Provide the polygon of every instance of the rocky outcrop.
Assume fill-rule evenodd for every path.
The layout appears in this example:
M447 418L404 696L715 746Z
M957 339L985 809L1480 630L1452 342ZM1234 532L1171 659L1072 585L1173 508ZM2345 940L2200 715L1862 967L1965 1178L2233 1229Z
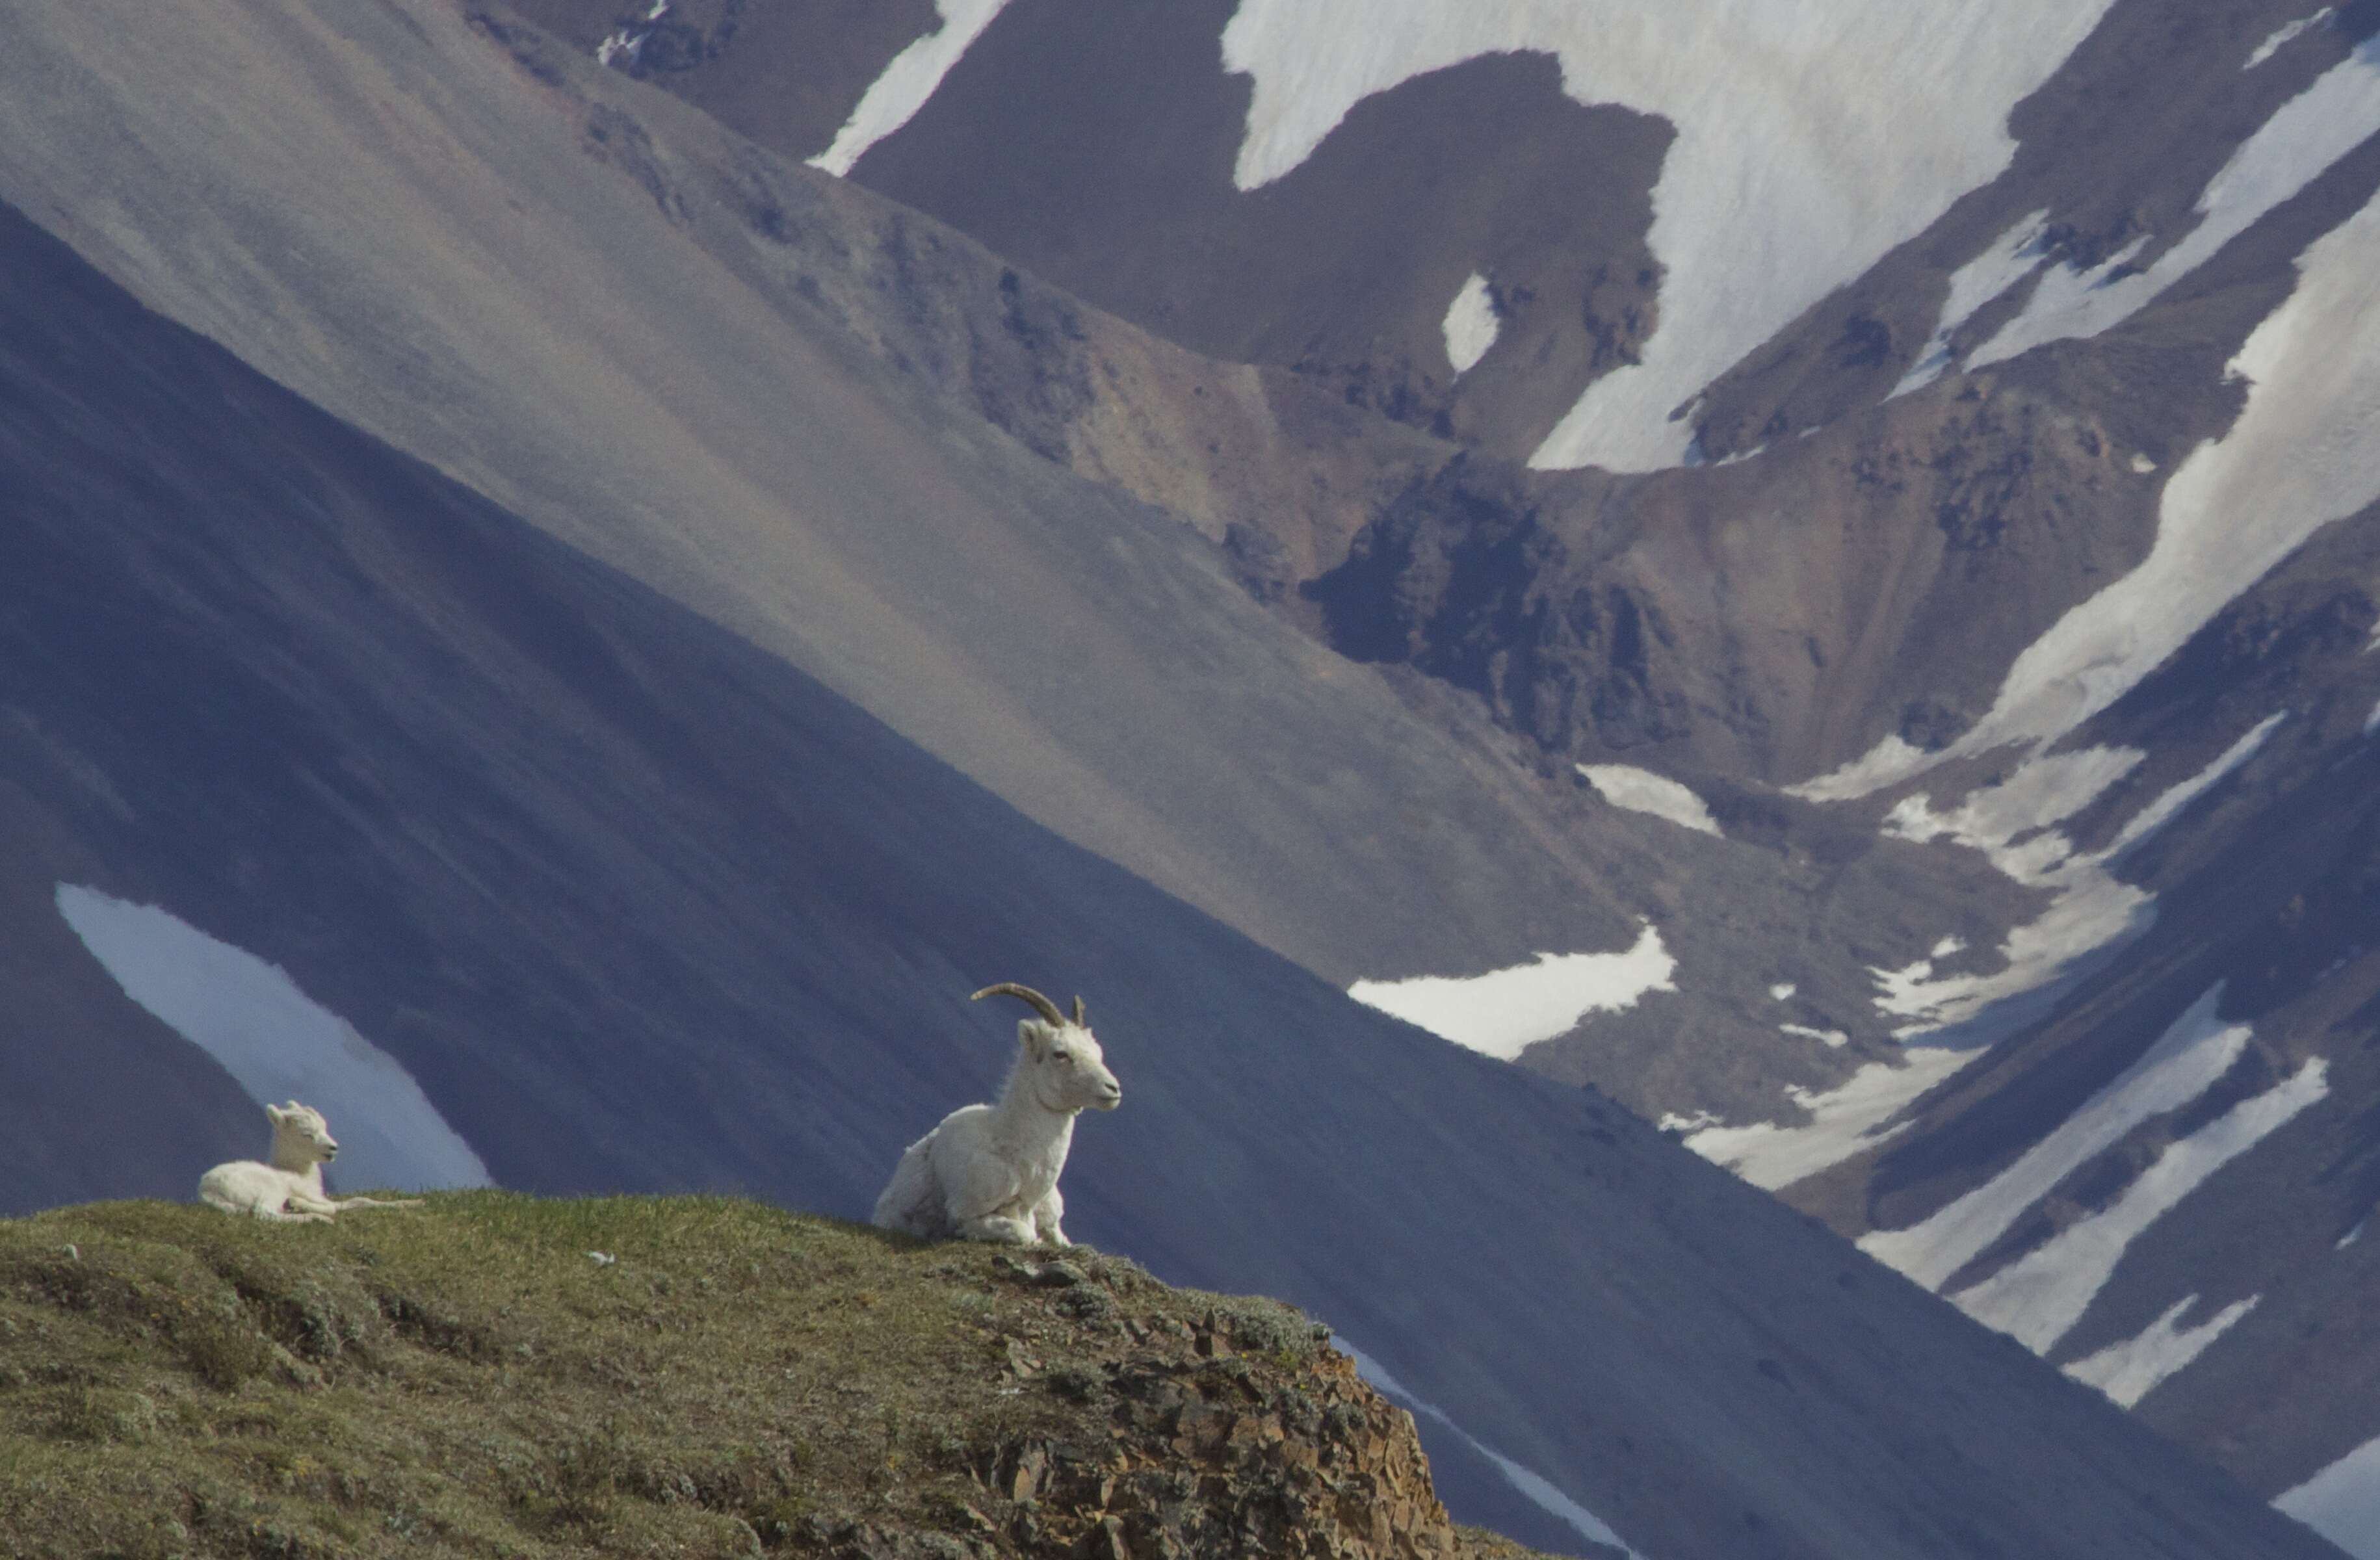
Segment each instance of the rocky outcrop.
M1148 1339L1088 1370L1077 1364L1045 1375L1049 1387L1104 1412L1109 1433L1103 1439L1025 1437L1002 1448L985 1469L987 1522L1021 1554L1123 1557L1254 1554L1318 1560L1415 1560L1475 1553L1453 1527L1435 1493L1411 1418L1362 1382L1347 1356L1309 1348L1293 1368L1275 1318L1249 1312L1234 1319L1212 1311L1198 1324L1128 1324ZM1037 1362L1020 1356L1012 1373L1044 1377Z

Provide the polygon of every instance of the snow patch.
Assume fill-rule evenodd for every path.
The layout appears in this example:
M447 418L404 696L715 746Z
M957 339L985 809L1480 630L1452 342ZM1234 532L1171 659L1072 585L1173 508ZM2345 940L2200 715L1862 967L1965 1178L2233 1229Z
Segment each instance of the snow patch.
M2145 1121L2180 1108L2213 1086L2237 1060L2252 1034L2248 1025L2225 1022L2217 1014L2223 986L2218 982L2167 1029L2146 1052L2001 1173L1945 1205L1921 1223L1897 1230L1875 1230L1858 1240L1861 1249L1929 1289L1937 1288L2015 1225L2023 1213L2074 1171L2117 1143Z
M2362 1233L2368 1221L2361 1221L2335 1242L2334 1251L2342 1250L2355 1243Z
M2095 853L2076 854L2063 833L2046 827L2071 815L2142 761L2137 749L2100 747L2029 758L2000 783L1973 792L1949 815L1936 814L1922 792L1905 797L1888 816L1885 832L1922 843L1943 836L1983 852L1994 866L2021 885L2049 890L2054 896L2040 918L2011 929L2001 946L2002 966L1998 972L1937 976L1930 959L1896 970L1873 969L1879 1011L1915 1021L1894 1031L1904 1041L1962 1024L1961 1040L1990 1042L2028 1022L2117 948L2144 933L2155 917L2154 896L2112 876L2109 866L2254 755L2286 714L2265 720L2202 770L2162 792L2129 820L2111 845Z
M2170 788L2127 822L2105 854L2108 860L2120 856L2162 828L2189 804L2249 760L2289 713L2282 710L2267 717L2201 771Z
M2380 703L2375 703L2374 709L2366 718L2362 728L2362 735L2368 737L2380 731Z
M2214 1122L2174 1143L2108 1206L2076 1222L1998 1272L1949 1298L1974 1318L2016 1338L2037 1353L2046 1352L2081 1319L2118 1265L2130 1242L2224 1167L2326 1095L2326 1062L2316 1057L2273 1088L2240 1103Z
M2380 244L2380 197L2301 254L2296 291L2252 333L2230 368L2251 383L2246 405L2226 436L2195 448L2163 488L2157 538L2142 565L2072 610L2016 659L1989 714L1950 747L1927 755L1889 735L1858 760L1788 790L1817 801L1845 800L1915 776L1941 762L2019 741L2044 746L2104 709L2174 652L2237 595L2325 526L2380 500L2380 271L2367 262ZM2370 79L2373 112L2380 116L2380 72L2369 65L2380 44L2376 37L2349 65Z
M1790 999L1796 994L1797 986L1790 982L1773 985L1768 988L1771 998L1780 1002Z
M1416 977L1402 980L1356 982L1348 988L1352 998L1468 1047L1502 1059L1515 1059L1528 1046L1565 1034L1590 1012L1624 1010L1649 992L1676 990L1670 979L1676 966L1655 926L1647 921L1633 946L1616 952L1535 955L1535 961L1473 977Z
M1486 276L1473 272L1450 303L1442 326L1448 357L1457 377L1466 372L1479 361L1492 346L1500 332L1500 320Z
M864 94L827 151L808 160L810 165L844 177L868 149L905 126L935 92L944 77L1002 10L1008 0L936 0L941 26L915 40L893 57Z
M2276 1497L2273 1505L2360 1560L2380 1560L2380 1438L2375 1438L2325 1468L2305 1482Z
M2261 1297L2255 1295L2227 1307L2196 1326L2177 1326L2180 1316L2199 1300L2194 1293L2173 1304L2141 1334L2064 1366L2068 1376L2097 1388L2120 1407L2131 1409L2154 1387L2190 1364L2220 1336L2254 1308Z
M1536 466L1646 470L1682 464L1694 434L1691 417L1671 417L1722 371L2007 166L2015 148L2005 129L2010 108L2040 86L2096 24L2109 0L1948 0L1923 6L1889 0L1752 4L1738 0L1501 0L1500 4L1449 5L1440 0L1243 0L1221 39L1224 67L1254 79L1246 127L1233 175L1240 189L1256 189L1299 165L1358 101L1413 77L1484 54L1527 50L1557 56L1566 94L1583 103L1616 103L1666 118L1677 130L1655 187L1648 245L1663 272L1658 323L1640 361L1598 378L1531 459Z
M2370 40L2276 112L2212 177L2197 201L2198 224L2144 271L2131 267L2143 239L2084 272L2060 266L2046 275L2022 310L1969 358L1971 369L2003 360L2052 340L2095 336L2132 315L2380 129L2380 40Z
M2145 759L2143 751L2127 747L2095 746L2028 758L2001 780L1969 792L1953 813L1935 815L1923 794L1904 799L1887 818L1886 832L1921 843L1943 835L1988 852L2009 853L2017 838L2077 814ZM2031 853L2010 855L2001 869L2025 882L2054 864Z
M2252 69L2266 61L2279 49L2332 15L2334 7L2326 6L2309 16L2285 24L2265 38L2249 56L2242 66L2243 70Z
M1607 803L1620 808L1645 813L1712 836L1721 836L1721 830L1701 798L1682 782L1645 770L1626 766L1577 764L1575 768Z
M624 58L632 64L640 57L641 50L651 32L651 25L663 19L671 9L672 0L653 0L641 27L632 24L621 26L599 42L595 54L598 64L608 67L614 67Z
M131 999L211 1055L260 1106L294 1098L322 1109L342 1144L337 1167L342 1182L411 1190L493 1184L481 1159L447 1124L400 1062L305 995L284 970L197 930L161 908L122 901L91 889L61 883L55 893L57 909L72 929ZM265 1129L260 1118L257 1146L262 1147Z
M1887 735L1866 753L1824 774L1783 787L1786 793L1803 800L1821 803L1854 800L1922 772L1939 761L1938 756L1916 747L1895 733Z
M1952 363L1951 337L1973 315L2034 273L2046 258L2043 241L2049 211L2043 208L2018 221L1984 251L1953 272L1935 332L1914 363L1888 396L1888 400L1923 387L1939 377Z
M1840 1030L1824 1030L1810 1026L1791 1023L1779 1025L1781 1034L1819 1040L1830 1048L1839 1048L1848 1044L1849 1037L1846 1032Z
M1603 1521L1544 1477L1488 1447L1432 1404L1419 1398L1375 1361L1335 1334L1330 1345L1354 1363L1360 1375L1384 1396L1397 1402L1416 1417L1427 1417L1454 1434L1491 1463L1526 1498L1592 1542L1624 1551L1633 1560L1643 1560L1641 1554L1630 1547Z
M2129 457L2128 465L2131 471L2137 475L2145 475L2155 472L2157 468L2157 464L2144 453L2136 453Z
M1783 1093L1812 1118L1801 1125L1757 1122L1737 1127L1712 1124L1685 1138L1685 1146L1766 1190L1778 1190L1900 1135L1909 1123L1885 1124L1923 1094L1980 1057L1982 1051L1912 1046L1900 1064L1882 1061L1864 1065L1838 1088L1823 1093L1790 1085Z

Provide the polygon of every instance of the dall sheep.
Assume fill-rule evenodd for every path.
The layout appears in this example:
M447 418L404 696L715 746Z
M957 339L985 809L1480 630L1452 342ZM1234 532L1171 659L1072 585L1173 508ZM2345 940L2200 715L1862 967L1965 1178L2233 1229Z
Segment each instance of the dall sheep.
M322 1166L335 1157L338 1146L320 1111L293 1100L285 1105L264 1107L273 1129L271 1163L245 1160L217 1165L201 1178L197 1193L201 1202L224 1211L277 1222L329 1222L344 1208L419 1205L419 1199L386 1200L360 1197L334 1200L325 1192Z
M1062 1246L1071 1245L1061 1227L1063 1203L1056 1184L1069 1151L1075 1116L1085 1108L1114 1109L1122 1091L1088 1026L1079 995L1070 1020L1045 996L1020 985L1002 982L975 992L970 1000L998 994L1014 996L1031 1005L1040 1016L1019 1020L1017 1055L997 1103L963 1107L906 1149L872 1214L874 1225L927 1238Z

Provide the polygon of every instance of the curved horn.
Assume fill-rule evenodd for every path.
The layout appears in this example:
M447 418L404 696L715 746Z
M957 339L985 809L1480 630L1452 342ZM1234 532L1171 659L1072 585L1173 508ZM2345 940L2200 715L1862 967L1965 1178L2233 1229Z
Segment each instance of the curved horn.
M972 994L970 1001L994 995L1007 995L1016 997L1032 1006L1044 1019L1054 1024L1063 1024L1066 1021L1062 1013L1051 1000L1033 989L1015 983L1003 982L989 986Z
M1073 1023L1078 1027L1088 1028L1084 1000L1078 993L1074 998Z

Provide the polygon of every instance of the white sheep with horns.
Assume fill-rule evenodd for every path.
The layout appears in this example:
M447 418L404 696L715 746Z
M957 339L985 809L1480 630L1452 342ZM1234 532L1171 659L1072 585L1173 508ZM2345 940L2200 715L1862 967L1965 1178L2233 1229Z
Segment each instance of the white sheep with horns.
M1047 997L1019 984L1001 983L976 991L970 1000L999 994L1017 997L1041 1016L1019 1020L1019 1051L997 1102L957 1109L906 1149L873 1212L874 1225L927 1238L1063 1246L1071 1244L1061 1227L1063 1203L1056 1184L1069 1151L1075 1116L1085 1108L1115 1109L1122 1091L1090 1030L1079 995L1070 1020Z
M320 1111L293 1100L283 1106L264 1107L273 1129L270 1163L247 1160L219 1164L201 1177L198 1191L200 1201L224 1211L277 1222L329 1222L345 1208L419 1206L419 1199L386 1200L360 1197L334 1200L325 1191L322 1166L336 1156L338 1146Z

